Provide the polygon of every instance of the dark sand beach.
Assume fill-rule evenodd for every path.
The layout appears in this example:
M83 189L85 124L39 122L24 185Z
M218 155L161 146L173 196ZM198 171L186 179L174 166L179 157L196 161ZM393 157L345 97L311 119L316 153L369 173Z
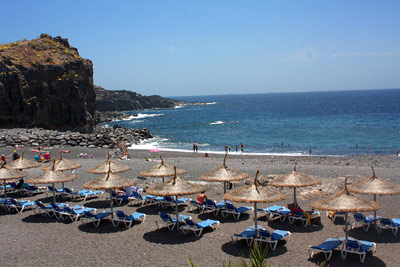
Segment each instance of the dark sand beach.
M231 235L242 231L253 224L252 216L242 216L238 221L229 216L226 220L221 215L189 213L187 207L180 209L181 214L190 214L194 221L209 219L217 219L222 223L217 231L205 231L201 237L196 237L192 234L184 235L180 232L163 229L157 230L155 223L162 208L151 206L146 207L122 205L117 208L130 214L136 211L147 214L145 222L126 229L122 227L114 228L110 222L104 222L97 229L91 224L71 223L37 215L30 211L26 211L20 214L0 212L0 259L3 266L108 266L118 265L141 266L189 266L188 257L191 257L197 266L221 266L222 261L236 263L243 257L248 260L248 248L245 242L231 244ZM305 209L310 209L310 203L336 190L342 183L345 175L352 174L367 176L371 174L370 165L375 166L376 175L400 185L399 168L400 157L367 155L361 156L329 157L317 156L301 157L235 155L227 158L227 166L250 173L249 182L259 168L261 176L284 174L293 170L294 162L298 162L297 170L323 179L324 184L318 188L301 188L297 190L299 203ZM314 266L325 258L320 253L313 259L309 259L307 247L319 244L329 237L336 238L344 236L344 223L339 218L335 224L326 217L325 211L321 211L322 226L304 228L300 222L291 225L287 222L275 221L268 223L265 217L260 217L259 223L265 228L287 230L293 232L289 243L281 242L275 251L268 251L268 257L272 266ZM379 235L374 228L365 233L361 227L357 227L349 232L352 237L378 243L375 255L367 255L364 265L360 263L358 256L350 254L346 260L342 260L339 253L335 252L328 264L332 266L398 266L400 259L399 249L400 235L394 237L390 231L384 231ZM187 170L187 174L182 176L186 180L200 181L199 176L222 165L223 155L213 155L209 158L205 158L202 153L188 153L162 152L165 161ZM88 169L97 165L105 160L109 149L97 148L70 148L71 152L63 157L82 163L83 167L76 170L78 179L65 185L81 190L84 182L95 179L100 175L86 173ZM132 160L124 161L113 158L120 163L132 166L133 170L120 175L134 179L143 187L161 182L161 178L137 178L140 171L148 169L158 162L145 160L145 156L157 161L159 154L146 151L132 150ZM377 212L384 217L399 218L400 195L377 197L384 207ZM211 199L223 200L223 185L219 183L208 183L206 195ZM84 206L96 208L100 211L109 207L104 198L88 200ZM261 204L260 207L267 207L274 204L286 205L292 201L293 190L283 190L289 195L285 201ZM24 199L50 201L44 193ZM28 170L30 179L42 173L39 168ZM93 159L84 159L76 156L81 152L95 155ZM0 153L8 155L12 154L13 148L2 148ZM25 148L25 156L32 160L34 153ZM59 149L55 148L49 151L58 158ZM244 183L237 183L233 188L241 187ZM71 204L83 204L80 202L67 202ZM373 196L361 196L371 200ZM191 199L195 199L197 195L190 195ZM17 198L22 199L19 195L11 194ZM235 203L238 207L242 203Z

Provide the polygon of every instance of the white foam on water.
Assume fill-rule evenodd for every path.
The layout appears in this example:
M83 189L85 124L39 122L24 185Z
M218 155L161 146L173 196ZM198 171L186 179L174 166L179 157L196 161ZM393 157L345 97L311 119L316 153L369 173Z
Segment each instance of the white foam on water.
M204 104L208 105L213 105L218 103L216 102L211 102L207 103Z
M210 125L221 125L225 123L226 122L220 121L213 121L215 122L211 122Z

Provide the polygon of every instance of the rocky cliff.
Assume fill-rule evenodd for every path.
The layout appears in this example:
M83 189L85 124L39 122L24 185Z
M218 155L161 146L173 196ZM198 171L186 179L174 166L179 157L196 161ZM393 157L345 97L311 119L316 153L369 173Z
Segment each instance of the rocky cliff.
M178 101L162 97L158 95L146 96L141 95L134 92L123 90L119 90L111 91L95 85L96 97L96 106L97 110L102 112L107 111L120 111L139 110L157 108L171 108L184 103L186 103L182 101Z
M56 129L75 130L83 132L92 132L95 122L95 93L93 83L93 66L91 61L81 58L76 48L70 46L68 40L60 37L53 38L43 33L40 38L29 41L25 40L14 43L0 45L0 127L41 127L49 129Z

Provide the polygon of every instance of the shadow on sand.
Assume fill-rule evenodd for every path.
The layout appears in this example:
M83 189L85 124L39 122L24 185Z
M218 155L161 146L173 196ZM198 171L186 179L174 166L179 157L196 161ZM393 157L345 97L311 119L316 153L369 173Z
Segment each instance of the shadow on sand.
M320 231L325 227L321 224L319 224L315 226L311 225L306 227L304 227L300 221L296 222L295 220L294 224L290 224L286 219L283 223L279 220L274 220L276 221L272 221L268 222L269 227L273 229L285 230L287 231L299 233L308 233L313 232Z
M181 231L176 230L175 228L171 231L170 231L165 227L163 228L148 232L143 235L143 238L147 241L152 243L167 244L182 244L191 242L195 242L201 238L203 236L197 237L193 234L184 235Z
M21 219L22 222L31 223L54 223L58 222L58 221L55 216L52 217L40 215L41 214L32 214L30 215L25 217ZM71 222L70 219L69 222ZM60 221L63 222L65 221Z
M200 214L199 213L198 218L201 220L205 220L209 219L216 220L220 221L220 223L236 223L248 220L250 217L250 215L246 213L242 214L238 219L233 218L233 216L229 214L226 219L219 213L218 215L214 215L214 213L210 212L205 212Z
M352 254L348 253L346 258L344 261L341 257L340 251L334 251L331 260L326 262L325 266L335 267L350 266L355 267L360 266L367 267L383 267L387 265L380 259L369 253L367 255L365 259L364 263L361 263L359 259L359 255L355 254ZM321 263L325 261L325 258L324 253L317 253L312 259L310 258L307 260L311 263L313 263L317 266Z
M249 258L250 248L244 240L241 240L236 243L230 242L223 244L221 248L225 253L236 257L240 257ZM287 249L285 245L287 241L281 240L278 244L275 250L271 250L269 246L265 244L262 244L261 249L262 251L268 246L267 258L275 257L285 253L287 252Z
M98 227L95 227L92 222L85 223L81 223L78 227L79 230L83 232L95 234L106 234L120 232L128 230L135 227L135 225L140 223L134 223L132 227L127 229L121 223L118 227L114 227L111 221L109 220L103 220Z
M164 209L161 207L155 205L151 205L149 206L145 206L137 208L136 211L139 212L151 215L157 215L161 212L165 212L170 214L172 217L172 213L176 212L175 211L175 207L169 207L165 209ZM181 213L185 210L185 207L183 206L179 206L178 210L180 214Z
M369 230L368 232L364 232L363 227L357 227L350 230L349 231L349 235L354 238L361 240L365 240L370 241L377 243L400 243L400 235L398 234L394 237L391 230L382 230L381 234L377 232L374 225L372 225Z

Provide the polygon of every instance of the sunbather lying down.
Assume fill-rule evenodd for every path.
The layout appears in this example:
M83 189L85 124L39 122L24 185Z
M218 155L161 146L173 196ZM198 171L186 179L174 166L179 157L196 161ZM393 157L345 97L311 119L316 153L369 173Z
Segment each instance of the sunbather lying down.
M90 155L86 153L80 153L76 155L79 157L83 157L84 159L93 158L94 157L93 154L90 154Z

